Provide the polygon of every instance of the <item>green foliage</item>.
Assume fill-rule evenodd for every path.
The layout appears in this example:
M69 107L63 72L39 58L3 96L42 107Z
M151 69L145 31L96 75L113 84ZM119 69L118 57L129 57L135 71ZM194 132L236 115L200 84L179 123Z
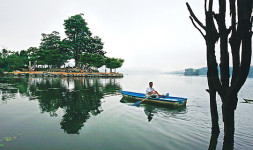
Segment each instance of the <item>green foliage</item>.
M90 33L88 26L87 28L87 23L85 21L82 16L84 15L82 14L77 14L77 15L69 17L68 19L64 20L65 32L68 37L70 40L74 40L76 39L78 40L82 38L82 36L91 36L91 31Z
M101 55L103 55L107 52L103 51L103 44L102 39L97 36L94 36L96 37L90 39L90 44L89 42L88 47L86 51L90 53L98 54Z
M21 50L19 54L19 56L22 60L25 66L28 66L29 64L29 59L27 51L23 50Z
M38 60L39 57L38 54L39 49L35 47L29 47L31 48L27 49L26 54L27 52L28 60L32 62L30 63L33 63Z
M124 60L119 58L107 58L106 61L106 67L111 69L120 68L123 64Z
M0 58L0 68L1 68L5 71L11 71L7 62L7 58Z
M65 40L61 41L59 34L59 32L55 31L54 31L50 34L42 34L42 42L40 43L40 47L38 51L37 52L37 57L34 57L38 59L38 64L46 65L50 65L59 67L65 63L67 62L67 60L71 58L71 53L69 50L69 46L66 44L68 44Z
M10 69L15 70L22 68L25 66L24 62L21 57L20 58L17 54L13 54L8 56L6 61L8 64L10 68Z
M0 68L0 75L3 75L4 69Z
M71 47L69 43L66 39L65 39L61 41L59 47L59 52L61 55L60 62L62 62L62 64L66 63L67 61L73 57L73 53L71 51Z
M98 68L102 67L105 63L105 59L103 55L98 54L86 53L82 53L80 56L80 64L83 64L89 67L92 67L90 66Z
M9 71L9 66L7 62L7 58L10 52L8 50L4 49L2 49L0 53L0 68L2 68L6 71Z
M22 68L24 68L25 64L24 62L25 60L24 52L22 50L21 56L19 52L12 52L5 49L2 49L1 53L0 54L0 66L3 70L8 71L16 70Z
M46 34L44 33L43 32L42 37L38 53L39 55L39 63L43 64L52 65L56 65L58 62L59 61L58 58L60 55L58 52L58 51L60 40L59 32L54 31L50 34Z
M87 24L83 18L83 14L77 14L79 15L72 16L65 20L64 21L65 32L67 36L66 41L68 41L68 45L70 46L73 53L76 65L77 67L79 62L80 56L82 52L94 53L102 55L106 54L105 53L102 49L103 49L103 44L100 38L96 36L93 39L92 34L87 26Z
M2 48L2 52L0 54L2 58L6 58L7 57L9 52L7 51L9 50L3 49Z
M93 54L92 57L93 55L92 59L93 57L92 66L93 66L97 68L98 68L102 67L105 63L105 57L99 54Z
M0 57L0 68L3 68L5 63L3 62L5 62L5 58Z

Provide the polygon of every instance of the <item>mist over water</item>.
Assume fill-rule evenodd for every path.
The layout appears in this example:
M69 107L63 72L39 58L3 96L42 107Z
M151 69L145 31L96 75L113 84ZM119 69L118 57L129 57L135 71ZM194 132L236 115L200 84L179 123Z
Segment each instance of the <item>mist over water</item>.
M0 78L0 141L4 149L92 149L146 149L150 150L157 149L208 149L211 133L211 125L209 107L209 94L204 90L208 87L206 77L202 76L191 77L172 75L126 75L122 78L56 78L52 77L44 78ZM249 149L253 147L252 137L253 139L253 118L251 117L253 104L247 103L243 103L243 98L252 99L253 78L249 78L239 93L239 100L237 109L235 115L235 149ZM149 81L153 81L155 89L161 93L170 93L170 95L189 98L186 106L178 109L173 109L144 104L139 107L132 106L133 103L126 100L120 95L120 90L124 90L144 93ZM221 103L218 97L218 109L220 116L220 121L221 133L218 139L217 149L222 149L223 137L223 129L221 113ZM5 137L11 137L13 140L6 142Z

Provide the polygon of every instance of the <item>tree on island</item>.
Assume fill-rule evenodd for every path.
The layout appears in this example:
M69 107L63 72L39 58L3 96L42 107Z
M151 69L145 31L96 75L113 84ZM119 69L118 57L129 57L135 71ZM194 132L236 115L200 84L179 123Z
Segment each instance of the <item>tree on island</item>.
M38 53L37 51L38 56L39 64L44 65L50 65L59 68L67 62L71 57L71 53L69 50L70 48L66 40L61 41L59 34L59 32L55 31L51 32L53 33L47 34L43 33L39 49Z
M69 17L68 19L64 20L65 32L67 36L66 40L68 41L75 60L75 66L78 67L79 67L80 58L80 54L83 52L95 53L103 55L106 53L102 50L103 48L103 44L100 38L96 36L92 38L92 34L87 26L87 24L83 18L83 14L77 14L77 15Z
M9 55L7 58L7 63L8 63L11 70L18 70L19 68L23 68L24 67L24 63L22 59L21 60L21 56L20 58L17 54L11 54L13 55Z
M27 57L24 53L24 51L19 52L15 52L9 51L5 49L2 49L2 52L0 52L0 66L3 70L10 71L17 70L25 67L26 66L25 62L27 58L25 57Z
M0 53L0 68L3 70L0 70L2 73L4 69L5 70L8 70L7 64L8 65L6 61L8 54L8 50L4 49L2 49Z
M26 50L21 50L19 53L19 58L20 56L24 64L24 66L28 66L29 64L29 59L28 54Z
M213 10L213 0L205 1L204 7L205 9L206 25L203 25L195 15L187 2L186 4L190 14L190 18L193 24L201 34L205 40L207 48L207 62L208 70L207 74L209 89L208 91L210 95L210 106L212 121L212 136L214 135L218 137L219 131L218 116L216 100L216 91L220 95L222 102L222 110L224 126L224 142L223 149L233 149L234 137L234 113L236 109L238 101L238 92L246 81L249 71L251 61L252 49L252 23L253 19L252 15L252 0L229 0L230 16L231 26L227 29L225 18L226 20L226 11L227 5L225 0L219 0L219 12L215 13ZM215 46L219 39L220 53L220 76L219 78L217 67L218 67L215 52ZM230 44L232 54L233 68L232 77L230 81L229 68L229 57L228 44Z
M105 63L105 57L103 55L97 54L88 53L86 52L87 53L83 53L80 55L80 59L79 63L82 65L86 65L85 66L89 71L90 67L92 67L99 68L103 66Z
M112 69L115 69L115 73L116 72L116 68L120 68L122 65L124 61L123 59L117 58L107 58L105 62L106 67L110 69L110 73L112 73Z
M27 49L26 52L28 56L28 60L33 64L37 61L38 61L38 53L39 49L36 47L31 47Z

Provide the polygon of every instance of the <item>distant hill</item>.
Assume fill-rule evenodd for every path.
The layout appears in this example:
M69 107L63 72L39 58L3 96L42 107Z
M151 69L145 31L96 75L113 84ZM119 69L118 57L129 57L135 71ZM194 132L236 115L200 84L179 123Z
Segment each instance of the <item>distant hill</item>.
M199 70L199 75L207 75L207 67L204 67L197 70ZM219 70L219 69L218 68L218 70Z
M180 70L182 71L178 71L168 72L163 72L166 74L184 74L184 70Z
M189 76L196 76L201 75L199 73L199 69L187 68L189 69L185 69L184 75Z
M203 67L203 68L198 69L199 73L199 75L207 75L207 67ZM251 66L250 69L248 76L249 77L253 77L253 66ZM232 75L233 68L231 66L230 69L230 75ZM218 72L220 75L220 69L218 66Z
M253 66L251 66L250 69L248 76L249 77L253 77Z
M180 74L190 76L203 75L207 75L207 67L203 67L203 68L196 69L192 68L188 68L184 70L186 71L178 71L170 72L166 72L166 74ZM248 77L253 77L253 66L251 66L250 69ZM232 75L232 71L233 69L231 66L230 68L230 75ZM220 69L218 66L218 71L220 74Z

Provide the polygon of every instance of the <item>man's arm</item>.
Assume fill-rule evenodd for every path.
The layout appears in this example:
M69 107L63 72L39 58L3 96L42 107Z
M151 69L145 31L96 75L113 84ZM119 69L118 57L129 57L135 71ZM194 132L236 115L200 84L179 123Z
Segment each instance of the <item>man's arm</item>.
M160 96L161 96L157 91L153 92L157 94Z

